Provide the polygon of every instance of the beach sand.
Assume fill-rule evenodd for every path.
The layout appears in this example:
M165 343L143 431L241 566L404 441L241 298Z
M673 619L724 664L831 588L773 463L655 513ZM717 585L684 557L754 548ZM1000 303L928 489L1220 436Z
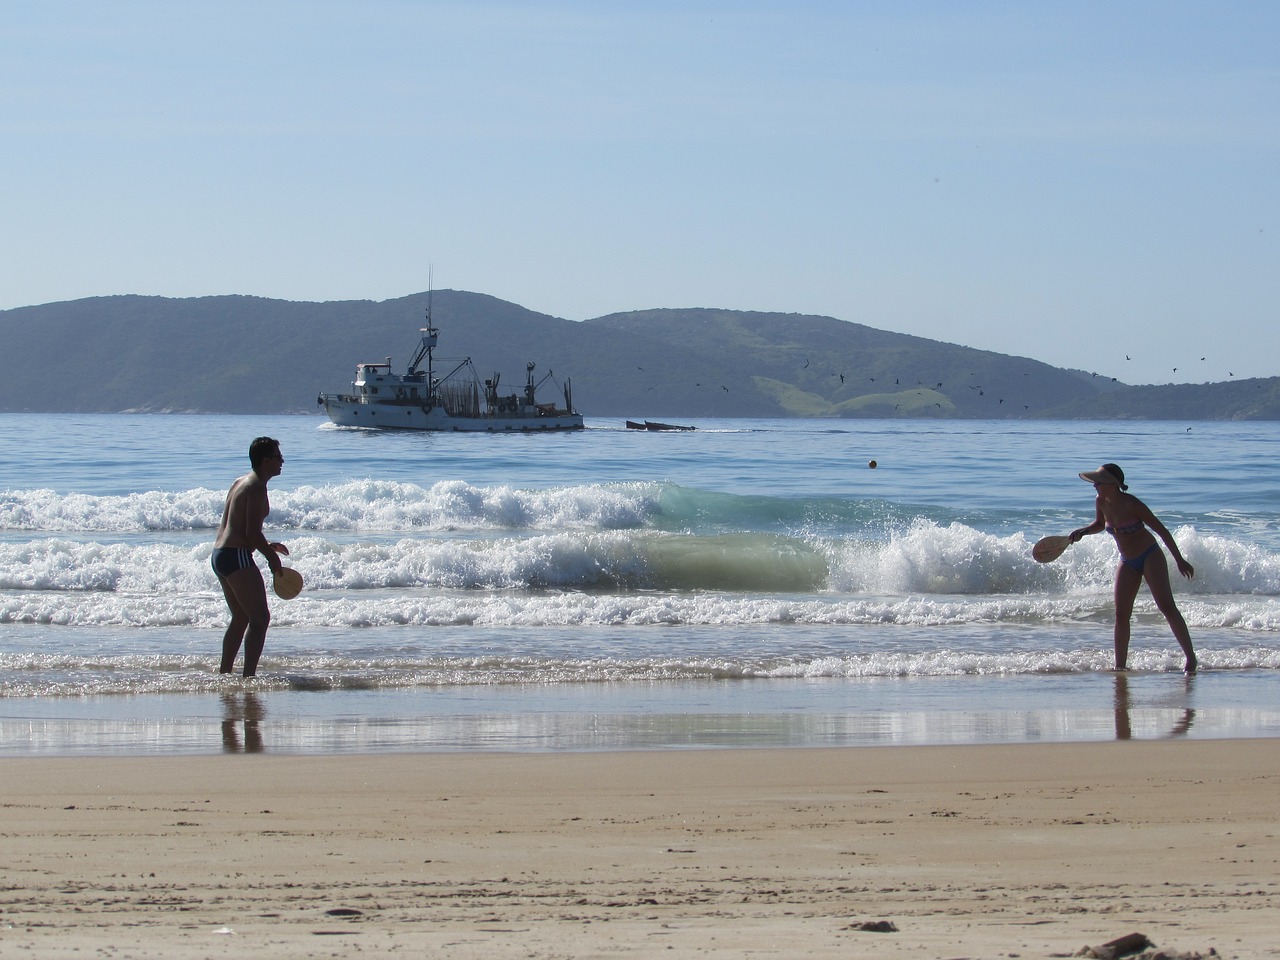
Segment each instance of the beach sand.
M1246 958L1280 957L1280 744L1259 740L567 754L46 758L0 760L3 849L0 879L0 957L245 958L382 956L478 958L712 957L969 958L1062 956L1136 932L1168 951ZM896 933L860 929L875 920L893 924Z

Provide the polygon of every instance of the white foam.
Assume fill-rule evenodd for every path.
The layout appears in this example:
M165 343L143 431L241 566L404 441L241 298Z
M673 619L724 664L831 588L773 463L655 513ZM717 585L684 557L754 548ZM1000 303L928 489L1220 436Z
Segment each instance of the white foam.
M421 653L370 656L279 652L281 641L273 637L263 662L263 673L254 683L255 694L282 689L348 691L478 686L578 685L788 679L807 680L842 679L1051 676L1106 673L1111 669L1111 652L1102 645L999 652L948 649L764 655L751 654L614 656L607 653L536 656L497 653L485 656L429 655ZM239 677L219 677L213 645L208 650L147 655L77 655L34 653L0 653L0 697L83 697L115 694L202 693L241 689ZM1235 646L1201 650L1205 674L1280 669L1280 651L1263 647ZM1178 674L1181 668L1181 655L1173 644L1133 649L1129 668L1139 673ZM950 687L918 688L911 698L914 708L926 711L945 703L955 710L967 708L963 692Z
M442 531L506 529L624 529L642 526L655 510L664 485L655 483L593 484L545 489L522 489L509 485L479 486L459 481L443 481L427 487L401 482L362 480L320 487L307 487L271 492L270 526L281 529L343 532ZM57 532L105 532L213 530L220 520L225 493L203 489L174 492L155 491L121 496L101 496L40 490L0 491L0 529Z
M585 626L691 626L740 627L753 625L892 626L1024 625L1028 628L1061 622L1069 630L1084 622L1109 625L1112 606L1107 594L993 596L977 598L954 595L866 596L796 594L769 597L723 592L637 592L462 590L427 586L359 589L310 585L296 601L273 601L273 630L391 626L573 627ZM107 591L17 590L0 595L0 623L143 627L187 625L215 629L225 624L225 604L215 584L192 590ZM1280 602L1274 598L1205 596L1179 602L1192 631L1209 628L1267 634L1280 631ZM1163 625L1148 596L1142 595L1136 608L1137 622Z
M1041 603L1064 597L1109 598L1116 556L1109 539L1098 537L1074 546L1054 564L1039 565L1030 558L1030 542L1022 534L1000 537L955 523L943 527L921 521L884 541L853 538L809 541L771 534L739 534L705 537L640 530L581 530L519 536L460 535L341 540L314 535L289 537L290 563L303 573L311 590L423 589L500 590L585 589L689 591L726 591L771 596L796 593L843 597L967 597L964 603L980 607L1004 604L1006 598L1033 597ZM134 537L118 542L51 537L0 543L0 590L164 594L218 591L208 563L211 545ZM1180 603L1199 597L1237 597L1241 619L1256 616L1259 604L1249 599L1280 597L1280 558L1255 546L1216 537L1201 537L1188 528L1177 533L1198 573L1193 581L1175 577Z

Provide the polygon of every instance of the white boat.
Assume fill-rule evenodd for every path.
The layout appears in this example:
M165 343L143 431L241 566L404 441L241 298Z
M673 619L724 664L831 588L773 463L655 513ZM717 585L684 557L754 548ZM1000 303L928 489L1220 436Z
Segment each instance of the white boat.
M551 372L535 383L533 362L528 362L526 383L520 392L501 395L499 388L500 375L481 381L469 357L461 361L445 376L436 378L433 353L439 337L427 307L426 326L420 329L421 338L417 352L403 375L393 373L390 356L383 362L358 362L350 393L321 394L317 400L334 424L353 427L437 431L518 432L579 430L584 428L583 417L572 408L571 384L567 380L562 390L564 406L536 401L536 391L555 376Z

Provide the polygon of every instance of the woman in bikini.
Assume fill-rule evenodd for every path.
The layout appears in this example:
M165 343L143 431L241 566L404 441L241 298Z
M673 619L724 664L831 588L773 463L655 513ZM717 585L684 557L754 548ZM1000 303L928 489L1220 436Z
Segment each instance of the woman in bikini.
M1099 469L1078 474L1082 479L1093 484L1097 492L1095 521L1072 532L1069 537L1073 544L1085 536L1105 531L1114 537L1121 556L1115 579L1115 625L1114 630L1115 670L1126 670L1131 616L1138 591L1144 578L1158 607L1166 619L1186 657L1185 674L1194 674L1198 664L1187 625L1174 600L1167 560L1156 540L1157 535L1173 557L1180 573L1189 579L1194 576L1194 569L1182 555L1173 537L1161 522L1141 500L1127 492L1123 471L1116 464L1105 464Z

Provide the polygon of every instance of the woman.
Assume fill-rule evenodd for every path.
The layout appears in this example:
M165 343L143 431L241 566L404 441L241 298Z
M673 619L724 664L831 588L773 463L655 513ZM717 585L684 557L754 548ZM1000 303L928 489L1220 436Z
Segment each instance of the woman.
M1158 535L1173 557L1181 574L1189 579L1194 576L1194 569L1182 555L1172 535L1144 503L1129 493L1121 467L1108 463L1095 470L1078 474L1082 479L1093 484L1097 492L1095 521L1072 532L1069 538L1073 544L1085 536L1105 531L1113 535L1121 556L1115 579L1115 625L1114 630L1115 670L1126 670L1133 606L1141 583L1145 579L1158 608L1165 617L1186 657L1185 674L1194 674L1198 664L1187 625L1174 600L1167 561L1153 534Z

